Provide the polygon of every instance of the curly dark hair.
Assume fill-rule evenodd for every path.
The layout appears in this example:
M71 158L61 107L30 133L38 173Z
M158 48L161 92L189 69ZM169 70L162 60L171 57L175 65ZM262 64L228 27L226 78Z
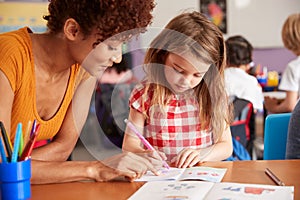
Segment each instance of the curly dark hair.
M250 42L243 37L244 36L237 35L235 36L230 37L226 40L227 56L227 62L228 66L237 67L244 64L249 64L251 61L252 63L252 57L253 47Z
M50 3L48 7L49 14L43 17L47 21L47 26L50 33L58 33L62 31L65 21L69 18L75 19L80 26L82 31L85 36L89 35L94 28L98 29L102 41L125 31L129 31L122 37L129 37L132 35L145 32L147 27L151 22L153 17L151 13L155 5L153 0L49 0Z

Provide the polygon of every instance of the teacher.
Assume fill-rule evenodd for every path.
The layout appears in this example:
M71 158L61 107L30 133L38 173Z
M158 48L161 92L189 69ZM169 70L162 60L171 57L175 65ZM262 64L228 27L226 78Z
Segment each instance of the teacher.
M135 35L146 31L146 28L152 19L151 13L154 7L153 0L142 1L138 0L49 0L48 13L44 18L47 22L47 32L39 34L32 32L28 26L12 32L0 34L0 119L4 124L13 142L14 140L17 124L23 123L23 134L29 121L35 120L41 126L37 140L51 139L50 144L34 149L32 156L32 177L31 182L34 184L66 182L84 180L106 181L125 176L130 180L138 178L148 170L158 173L156 168L162 165L161 158L150 152L144 156L125 152L102 161L66 161L74 147L87 117L90 101L95 85L97 77L101 76L105 69L121 61L122 57L121 47L124 41Z

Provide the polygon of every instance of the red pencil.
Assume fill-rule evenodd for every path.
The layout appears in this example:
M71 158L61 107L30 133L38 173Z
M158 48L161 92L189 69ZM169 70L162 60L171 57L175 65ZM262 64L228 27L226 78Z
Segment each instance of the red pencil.
M27 160L30 156L33 149L34 144L36 140L36 136L37 137L40 126L40 125L39 123L36 127L35 132L34 131L33 135L31 135L30 139L26 145L21 156L19 160L22 161Z

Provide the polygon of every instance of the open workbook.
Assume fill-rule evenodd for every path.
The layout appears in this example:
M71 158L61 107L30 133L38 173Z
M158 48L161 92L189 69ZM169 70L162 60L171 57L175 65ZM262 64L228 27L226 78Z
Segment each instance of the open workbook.
M226 172L227 168L217 168L200 166L198 167L194 167L188 168L182 169L184 168L173 168L161 170L161 174L158 176L154 175L153 173L149 171L143 176L139 179L134 180L137 181L156 181L177 180L198 180L214 182L220 182L224 176Z
M141 200L139 199L148 200L172 200L176 199L185 200L218 200L222 199L239 200L252 200L256 199L263 200L272 200L277 199L292 200L294 196L294 186L278 186L268 185L252 184L232 183L226 182L218 183L198 181L157 181L153 182L148 182L144 184L141 188L130 197L129 200Z

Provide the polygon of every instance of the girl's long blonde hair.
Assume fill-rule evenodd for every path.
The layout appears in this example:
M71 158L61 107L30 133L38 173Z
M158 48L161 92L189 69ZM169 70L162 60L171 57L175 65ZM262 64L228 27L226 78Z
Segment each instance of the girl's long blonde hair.
M174 53L181 55L188 53L211 65L208 71L207 71L199 85L194 88L194 93L198 98L201 123L201 130L210 127L214 134L214 138L219 137L224 132L224 128L229 126L231 118L231 112L228 105L227 97L224 86L224 69L226 65L226 54L224 38L219 28L210 21L203 15L195 11L188 13L184 13L172 19L165 28L152 42L146 54L144 62L144 68L148 82L145 94L147 94L149 90L153 91L153 97L150 104L166 105L172 93L167 84L164 74L164 67L162 67L165 63L166 58L169 53ZM143 113L148 117L146 113Z

